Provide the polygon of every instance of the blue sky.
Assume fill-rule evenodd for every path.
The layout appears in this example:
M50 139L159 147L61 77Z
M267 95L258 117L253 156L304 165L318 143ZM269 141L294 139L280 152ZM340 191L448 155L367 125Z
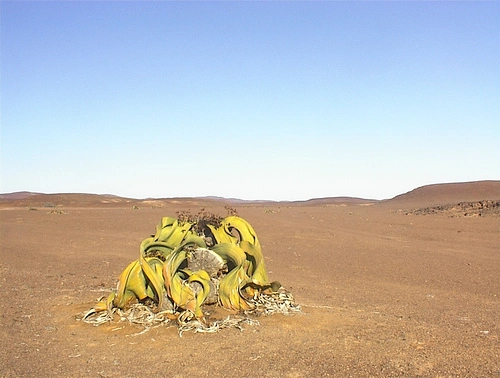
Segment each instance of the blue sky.
M1 2L1 110L0 193L17 191L109 193L129 197L221 196L248 199L296 200L330 196L350 196L385 199L429 183L500 179L500 2L48 2Z

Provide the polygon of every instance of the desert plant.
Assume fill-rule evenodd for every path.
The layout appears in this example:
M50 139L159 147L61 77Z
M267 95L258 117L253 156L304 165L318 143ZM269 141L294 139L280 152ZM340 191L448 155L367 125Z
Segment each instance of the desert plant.
M163 217L157 226L155 234L143 240L140 246L139 259L130 263L120 276L117 289L83 316L83 320L97 324L112 320L114 311L125 311L138 305L149 307L149 312L160 315L161 320L177 319L178 323L186 325L189 321L193 321L206 331L215 327L206 321L203 307L207 305L219 305L233 313L258 314L274 312L288 313L300 311L300 307L294 303L292 295L283 289L278 282L269 282L259 240L252 226L242 218L234 215L223 218L202 210L199 214L192 215L188 212L179 212L177 217Z

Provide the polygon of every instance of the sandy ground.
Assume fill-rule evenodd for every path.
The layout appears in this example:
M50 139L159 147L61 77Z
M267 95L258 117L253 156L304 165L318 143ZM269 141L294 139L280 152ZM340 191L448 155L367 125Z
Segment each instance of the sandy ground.
M55 209L36 202L30 211L25 205L8 206L4 202L0 210L1 230L0 292L2 307L0 315L0 377L137 377L142 376L187 377L221 376L226 377L500 377L500 216L494 212L483 215L436 212L429 214L408 211L415 206L436 205L431 197L409 196L390 201L374 203L345 203L330 201L296 204L284 203L230 204L257 229L271 280L278 280L294 294L304 313L292 316L277 315L261 318L258 326L245 326L244 330L228 329L215 334L185 333L180 338L175 327L158 327L140 335L140 326L117 323L97 327L76 321L75 316L93 305L98 297L108 293L127 264L138 257L139 243L153 232L161 217L186 209L196 212L202 207L225 216L224 202L189 201L103 202L97 197L85 197Z

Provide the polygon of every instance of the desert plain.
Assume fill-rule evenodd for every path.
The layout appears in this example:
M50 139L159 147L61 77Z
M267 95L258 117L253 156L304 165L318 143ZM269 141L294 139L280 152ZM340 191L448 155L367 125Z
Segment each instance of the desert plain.
M238 201L213 198L188 198L136 200L104 195L68 194L34 194L2 195L0 201L0 377L415 377L500 377L500 181L475 182L424 186L389 200L375 201L351 198L328 198L299 202ZM243 329L224 329L217 333L183 333L181 338L174 326L155 327L146 332L138 325L116 322L96 327L77 320L78 315L92 307L97 299L113 289L122 270L138 257L140 241L152 234L161 217L188 210L194 213L202 209L226 216L226 205L233 208L254 227L260 240L270 279L280 281L302 307L302 315L258 317L259 325L245 325Z

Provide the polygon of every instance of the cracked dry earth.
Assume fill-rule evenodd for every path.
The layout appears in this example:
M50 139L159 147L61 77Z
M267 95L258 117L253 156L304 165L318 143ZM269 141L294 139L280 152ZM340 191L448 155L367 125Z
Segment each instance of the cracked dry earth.
M281 282L302 306L303 314L291 316L277 315L259 318L260 326L244 325L244 330L226 329L214 334L184 333L180 338L175 327L159 327L143 333L136 325L113 323L95 327L75 320L76 315L90 308L98 298L115 286L118 276L128 263L137 258L140 242L152 233L161 217L186 209L196 212L201 207L225 216L224 202L166 201L156 207L138 203L135 210L130 204L113 206L99 203L68 207L59 212L51 212L41 206L37 210L15 207L1 209L0 312L0 377L137 377L141 376L196 377L213 376L236 377L500 377L499 315L500 311L500 223L498 217L449 217L442 214L407 215L387 203L361 203L308 205L269 203L236 206L238 213L253 225L260 239L270 278Z

